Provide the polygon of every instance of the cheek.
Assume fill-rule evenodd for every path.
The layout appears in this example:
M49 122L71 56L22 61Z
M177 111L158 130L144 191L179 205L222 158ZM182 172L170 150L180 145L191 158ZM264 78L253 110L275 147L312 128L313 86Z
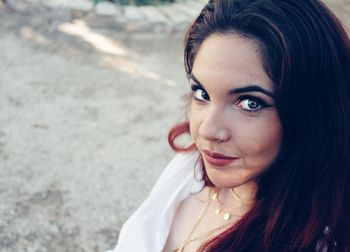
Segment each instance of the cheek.
M255 130L255 134L251 134L249 142L253 144L245 151L249 152L253 155L259 156L263 158L269 158L274 159L278 151L280 146L281 136L281 128L279 122L275 121L274 123L268 123L263 125L259 128Z
M279 145L281 136L281 127L280 122L278 116L276 112L272 110L266 110L256 116L250 116L244 113L240 113L236 111L232 114L229 126L231 134L231 144L240 151L243 156L250 157L255 157L257 158L274 153L279 149Z
M199 128L201 124L201 111L195 108L195 106L191 105L188 114L188 116L190 128L190 133L193 139L195 140L198 136Z

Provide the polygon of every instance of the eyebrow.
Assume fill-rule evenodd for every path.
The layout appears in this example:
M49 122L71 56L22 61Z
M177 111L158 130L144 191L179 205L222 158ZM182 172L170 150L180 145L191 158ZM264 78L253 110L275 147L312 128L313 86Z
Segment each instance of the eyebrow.
M255 84L251 84L245 87L235 88L229 91L229 93L230 95L235 94L245 93L254 92L259 92L264 94L272 98L274 98L274 94L270 91L263 88ZM198 80L192 73L191 73L187 75L188 80L189 79L192 79L199 87L205 91L206 91L203 86Z

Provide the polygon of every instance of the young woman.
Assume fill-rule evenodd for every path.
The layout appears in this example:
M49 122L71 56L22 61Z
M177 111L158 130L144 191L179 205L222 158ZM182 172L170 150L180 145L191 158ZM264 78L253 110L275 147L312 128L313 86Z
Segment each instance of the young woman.
M187 120L173 128L169 134L169 143L179 153L164 171L148 198L122 228L117 246L114 251L132 252L137 251L236 251L350 251L350 40L339 21L322 2L315 0L211 0L204 8L187 32L185 43L185 67L188 76L191 99ZM178 146L175 141L178 136L188 133L192 136L193 144L185 147Z

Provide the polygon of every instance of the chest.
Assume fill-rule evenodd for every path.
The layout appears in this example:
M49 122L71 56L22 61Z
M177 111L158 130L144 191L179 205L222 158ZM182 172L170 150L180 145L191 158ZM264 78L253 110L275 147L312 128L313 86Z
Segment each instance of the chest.
M199 197L202 195L192 195L184 201L182 203L179 207L176 215L173 221L169 235L165 246L162 252L175 252L178 248L183 247L181 252L193 252L198 250L202 245L216 236L235 223L239 219L234 217L229 220L224 220L223 215L225 213L220 214L216 214L217 206L210 202L208 205L208 199L205 197Z

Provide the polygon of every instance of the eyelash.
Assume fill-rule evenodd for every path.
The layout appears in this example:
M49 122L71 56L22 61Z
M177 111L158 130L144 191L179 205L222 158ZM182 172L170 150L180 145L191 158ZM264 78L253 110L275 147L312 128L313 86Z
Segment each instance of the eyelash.
M198 90L201 90L203 94L203 91L208 97L209 98L208 101L210 101L210 98L206 91L204 90L199 86L195 84L194 84L192 85L191 86L192 94L192 98L199 102L204 102L204 100L202 100L196 97L195 94Z
M260 110L265 108L272 107L272 106L266 103L266 102L259 98L251 95L241 95L243 96L238 97L238 104L241 104L243 101L248 100L256 102L258 106L258 108L253 110L251 109L247 109L240 107L240 109L246 112L252 113L260 111ZM196 100L198 102L203 103L211 100L210 99L210 98L206 91L196 84L192 84L194 85L191 85L192 95L192 99ZM203 91L208 98L209 99L203 98L203 100L196 97L195 94L199 89L203 95Z
M246 100L248 100L256 102L258 104L258 108L253 110L246 109L241 107L242 110L248 112L256 112L260 111L260 110L265 108L272 107L272 106L267 104L266 102L259 98L251 95L243 95L238 98L239 102L240 103L241 103Z

